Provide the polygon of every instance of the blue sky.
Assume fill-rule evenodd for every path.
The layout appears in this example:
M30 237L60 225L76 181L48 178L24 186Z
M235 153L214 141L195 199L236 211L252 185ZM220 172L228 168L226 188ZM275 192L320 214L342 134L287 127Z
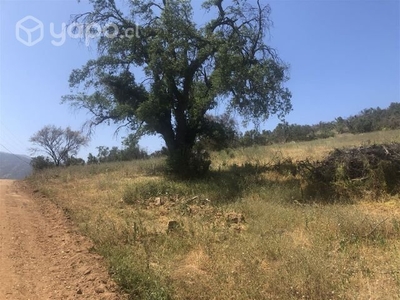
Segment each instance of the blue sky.
M287 84L293 95L292 101L294 110L287 116L288 123L309 124L332 120L339 116L347 117L369 107L386 107L392 102L400 102L400 1L377 0L373 1L299 1L264 1L270 4L272 11L271 18L274 24L267 42L278 50L280 57L290 65L290 80ZM68 23L72 14L88 11L91 7L84 1L36 1L0 0L0 151L29 155L29 137L49 123L78 130L89 116L84 111L74 112L66 105L60 105L61 96L69 93L68 78L72 69L81 67L88 59L96 57L95 43L88 47L81 41L67 37L62 46L54 46L52 42L60 41L50 33L50 23L54 23L54 32L61 32L61 23ZM44 33L43 40L32 46L26 46L16 38L16 23L27 16L35 17L43 23ZM120 146L121 137L128 134L122 130L117 139L113 134L116 127L103 125L98 127L88 147L81 150L79 156L86 159L88 153L97 154L96 146ZM160 148L164 142L154 137L141 139L141 145L151 152ZM266 129L273 129L278 121L273 118L261 126ZM208 18L206 14L196 9L196 21ZM33 20L27 21L26 27L34 26ZM20 34L21 39L27 38Z

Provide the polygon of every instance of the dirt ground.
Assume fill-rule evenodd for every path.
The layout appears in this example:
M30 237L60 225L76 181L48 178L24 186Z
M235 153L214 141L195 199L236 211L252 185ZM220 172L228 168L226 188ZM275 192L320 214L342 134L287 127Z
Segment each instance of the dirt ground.
M118 290L117 286L109 277L102 257L89 251L92 245L88 240L75 232L71 223L55 205L46 200L34 199L21 183L10 180L0 180L0 300L7 299L15 300L24 299L126 299Z

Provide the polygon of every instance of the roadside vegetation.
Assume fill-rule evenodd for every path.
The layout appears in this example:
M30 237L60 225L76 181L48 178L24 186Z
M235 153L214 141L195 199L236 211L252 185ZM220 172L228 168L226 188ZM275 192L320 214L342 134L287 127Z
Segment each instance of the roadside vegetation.
M295 143L277 144L212 152L210 171L204 178L183 181L166 175L166 160L162 157L124 162L116 162L47 169L35 172L27 181L35 192L38 201L52 200L73 220L78 231L91 238L95 245L92 250L106 257L111 275L133 299L392 299L400 297L400 227L399 154L400 130L366 133L359 135L345 134L326 139ZM315 177L304 171L305 162L311 171L328 161L334 161L336 176L326 194L319 193L321 186L313 186ZM340 151L340 158L361 154L364 173L353 178L347 173L346 160L331 160ZM376 168L362 149L372 149L377 161L391 160ZM394 172L389 176L372 176L380 172ZM378 156L383 146L389 154L383 157Z

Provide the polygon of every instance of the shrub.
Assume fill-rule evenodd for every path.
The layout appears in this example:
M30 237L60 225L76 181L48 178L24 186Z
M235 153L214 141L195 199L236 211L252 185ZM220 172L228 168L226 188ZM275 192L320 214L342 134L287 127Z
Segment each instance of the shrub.
M394 144L374 145L332 151L324 160L315 162L305 161L297 162L299 171L306 184L305 194L309 197L314 198L318 196L330 197L333 200L351 199L355 196L360 196L367 191L376 197L383 193L395 194L400 192L400 143L392 143Z

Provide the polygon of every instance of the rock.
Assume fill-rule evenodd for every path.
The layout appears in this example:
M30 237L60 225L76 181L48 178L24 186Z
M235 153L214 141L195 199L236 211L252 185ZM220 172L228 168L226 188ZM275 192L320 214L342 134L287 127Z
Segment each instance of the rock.
M105 292L105 288L104 285L102 285L98 286L96 289L95 287L95 292L99 294L100 293L104 293Z
M90 274L91 273L91 269L86 269L88 270L85 270L83 274L86 275Z
M156 197L155 200L154 205L156 206L160 206L164 204L164 200L160 197Z
M83 293L81 289L79 287L76 292L78 294L82 294Z

